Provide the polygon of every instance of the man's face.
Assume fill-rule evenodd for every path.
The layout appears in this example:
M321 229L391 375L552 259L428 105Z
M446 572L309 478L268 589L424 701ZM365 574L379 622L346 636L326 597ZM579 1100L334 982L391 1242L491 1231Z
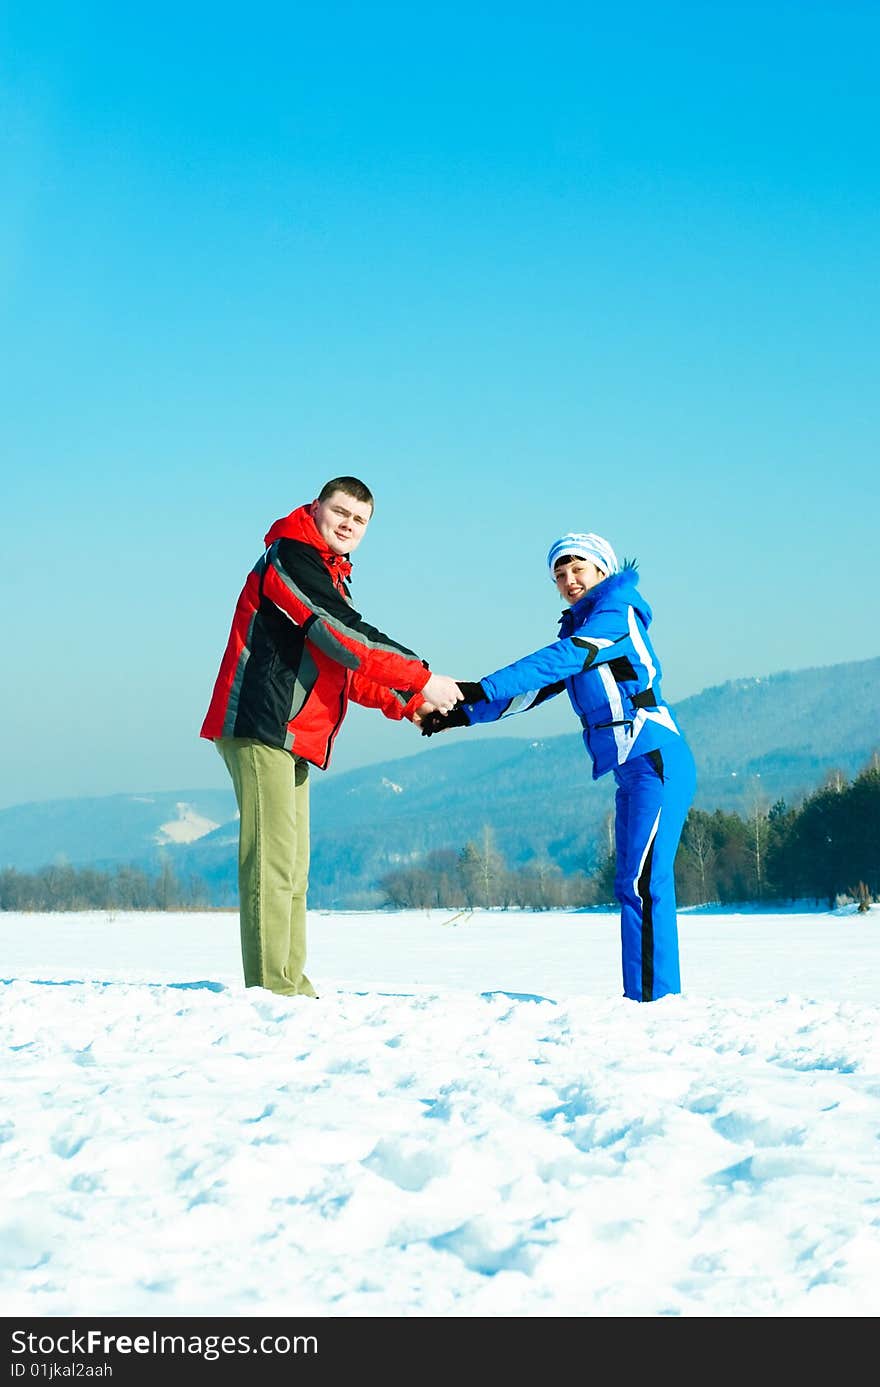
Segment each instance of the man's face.
M359 501L337 489L325 501L313 500L310 510L318 531L329 548L338 555L350 554L357 546L363 537L372 514L372 506L367 502Z
M554 567L554 580L561 595L569 605L575 604L591 589L604 579L606 575L591 561L577 557L568 557L558 561Z

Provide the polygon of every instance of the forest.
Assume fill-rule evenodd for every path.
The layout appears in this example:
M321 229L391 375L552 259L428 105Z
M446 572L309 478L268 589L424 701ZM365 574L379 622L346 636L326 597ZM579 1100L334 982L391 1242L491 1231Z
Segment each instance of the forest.
M677 900L681 906L754 902L777 903L805 899L825 902L830 907L843 900L857 900L864 906L880 894L880 756L876 755L852 781L835 771L795 809L780 801L768 806L757 797L747 813L690 810L676 859ZM539 909L612 905L614 901L614 837L613 814L606 819L604 851L595 872L564 874L546 856L512 869L495 849L490 831L485 831L480 842L466 842L458 852L447 850L428 853L423 860L386 874L380 883L388 904L397 907L498 907Z

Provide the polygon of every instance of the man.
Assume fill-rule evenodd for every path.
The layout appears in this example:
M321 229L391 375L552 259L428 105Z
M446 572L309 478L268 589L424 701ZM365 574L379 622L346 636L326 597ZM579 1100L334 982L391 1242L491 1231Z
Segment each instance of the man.
M374 510L373 496L363 482L345 475L327 482L316 499L275 522L265 537L266 549L246 580L238 599L227 644L200 736L213 740L231 775L240 814L239 847L240 933L245 986L261 986L279 994L317 996L304 970L306 954L306 899L309 861L308 778L310 764L326 769L350 698L397 721L405 717L418 724L427 711L449 711L462 694L452 678L433 674L419 657L366 622L349 601L350 556L362 540Z

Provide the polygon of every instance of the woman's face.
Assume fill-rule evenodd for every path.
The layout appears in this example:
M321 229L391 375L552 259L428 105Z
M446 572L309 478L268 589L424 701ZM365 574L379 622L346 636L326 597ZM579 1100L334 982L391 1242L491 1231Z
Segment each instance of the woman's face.
M606 578L606 574L589 560L572 556L562 556L554 566L554 580L561 595L569 605L575 604L590 590Z

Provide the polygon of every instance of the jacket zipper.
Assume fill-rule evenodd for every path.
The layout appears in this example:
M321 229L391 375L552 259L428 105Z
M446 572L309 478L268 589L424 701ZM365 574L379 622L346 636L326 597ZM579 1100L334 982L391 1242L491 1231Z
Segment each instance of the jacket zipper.
M339 715L327 741L325 756L321 769L326 769L329 763L334 742L344 717L347 700L346 694L347 684L343 686L340 698L340 706Z

